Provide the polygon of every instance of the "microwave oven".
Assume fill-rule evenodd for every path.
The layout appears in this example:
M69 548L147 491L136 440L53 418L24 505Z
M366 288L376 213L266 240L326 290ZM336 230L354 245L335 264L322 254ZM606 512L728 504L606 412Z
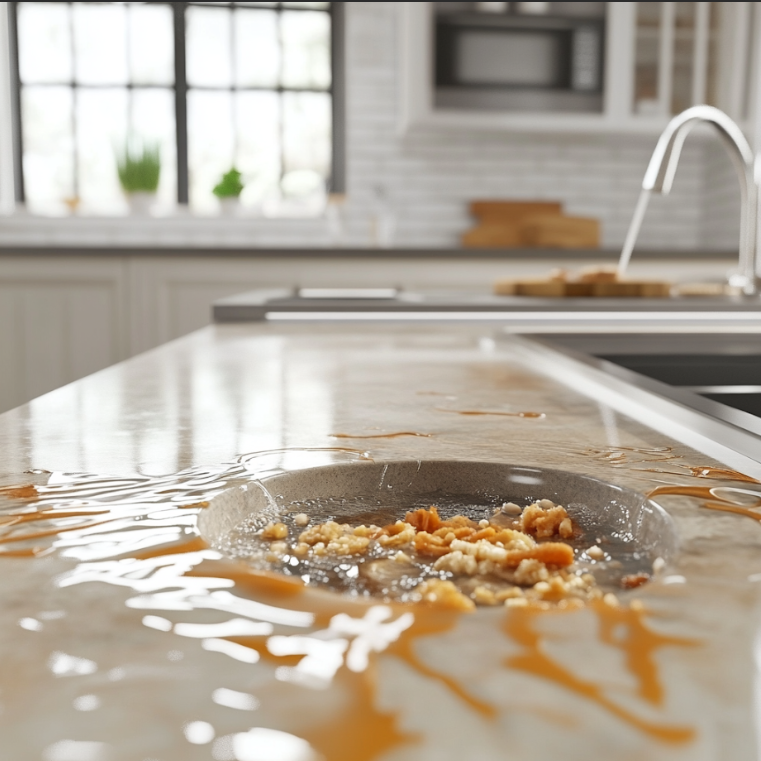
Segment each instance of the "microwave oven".
M496 16L483 14L446 14L437 17L435 35L435 68L436 106L495 108L529 111L594 111L602 109L605 20L600 18Z

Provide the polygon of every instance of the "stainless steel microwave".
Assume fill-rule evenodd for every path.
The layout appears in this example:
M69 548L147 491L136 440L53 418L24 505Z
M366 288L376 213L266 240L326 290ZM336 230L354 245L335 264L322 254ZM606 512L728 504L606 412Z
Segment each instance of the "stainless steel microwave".
M602 109L603 68L605 20L601 18L501 16L468 13L440 15L436 20L435 47L436 106L535 111L598 111Z

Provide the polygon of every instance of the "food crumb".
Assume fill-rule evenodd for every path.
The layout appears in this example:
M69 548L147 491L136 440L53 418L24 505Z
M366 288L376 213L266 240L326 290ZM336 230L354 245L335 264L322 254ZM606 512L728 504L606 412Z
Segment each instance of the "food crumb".
M281 540L286 538L288 534L288 530L285 524L279 522L277 523L269 523L263 530L261 535L263 539L272 541L273 540Z
M270 522L254 534L262 539L261 557L285 573L313 579L312 583L351 586L352 594L377 594L392 600L422 602L459 611L473 611L477 606L535 607L573 609L597 600L610 607L619 607L617 596L598 586L594 576L575 564L576 552L593 561L608 559L605 569L613 563L601 547L594 545L583 551L577 543L584 535L562 506L543 498L523 507L507 501L490 519L463 515L441 516L436 506L410 511L403 519L381 526L368 522L357 526L332 520L319 521L307 513L292 513L286 518L291 523ZM619 581L624 590L646 583L651 575L634 569ZM654 562L655 569L666 565L662 560Z
M589 558L593 560L598 561L603 559L605 555L604 551L597 545L593 545L586 550L586 553Z

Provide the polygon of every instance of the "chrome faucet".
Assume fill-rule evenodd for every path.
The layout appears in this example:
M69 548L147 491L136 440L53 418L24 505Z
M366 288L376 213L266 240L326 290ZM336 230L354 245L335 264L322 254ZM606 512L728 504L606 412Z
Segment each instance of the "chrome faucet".
M623 274L633 249L650 194L657 193L667 196L671 189L684 142L692 127L701 122L711 123L716 128L727 149L738 174L741 193L741 209L739 255L739 271L730 278L730 284L740 287L745 295L757 295L760 262L758 256L757 233L757 213L758 189L754 175L754 158L752 149L737 124L721 110L707 105L697 105L682 112L671 120L659 139L643 179L641 196L624 245L619 266L619 273Z

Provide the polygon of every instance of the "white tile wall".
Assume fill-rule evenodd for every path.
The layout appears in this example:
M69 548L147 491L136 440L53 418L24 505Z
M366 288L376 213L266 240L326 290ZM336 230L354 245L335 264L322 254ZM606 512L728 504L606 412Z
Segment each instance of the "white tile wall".
M536 135L499 132L421 131L401 136L398 130L399 57L397 43L400 2L351 2L347 5L347 167L348 199L343 209L346 246L371 245L372 218L376 212L375 188L382 185L396 214L395 244L404 247L454 247L471 223L467 213L467 202L476 198L546 199L564 201L567 213L600 218L605 247L618 247L623 242L649 157L656 142L656 136ZM327 247L331 242L326 219L191 219L180 216L164 219L43 219L18 215L0 218L0 245L121 245L229 247L242 246ZM640 239L641 247L690 249L694 247L735 248L739 199L730 165L715 138L692 135L688 141L671 197L652 199Z
M604 246L621 245L638 195L638 189L655 142L655 136L555 136L442 132L426 132L402 136L397 133L398 86L397 19L400 3L385 2L347 3L348 129L348 175L349 197L346 212L352 242L359 244L367 237L373 207L373 185L384 185L397 212L397 243L407 246L453 246L470 223L466 210L468 200L480 197L555 199L565 202L567 213L594 216L602 220ZM653 199L641 235L642 246L688 248L702 246L732 247L736 234L733 219L737 214L737 196L721 191L721 208L706 216L706 188L715 193L708 176L715 166L725 172L711 140L696 136L687 144L672 195Z

